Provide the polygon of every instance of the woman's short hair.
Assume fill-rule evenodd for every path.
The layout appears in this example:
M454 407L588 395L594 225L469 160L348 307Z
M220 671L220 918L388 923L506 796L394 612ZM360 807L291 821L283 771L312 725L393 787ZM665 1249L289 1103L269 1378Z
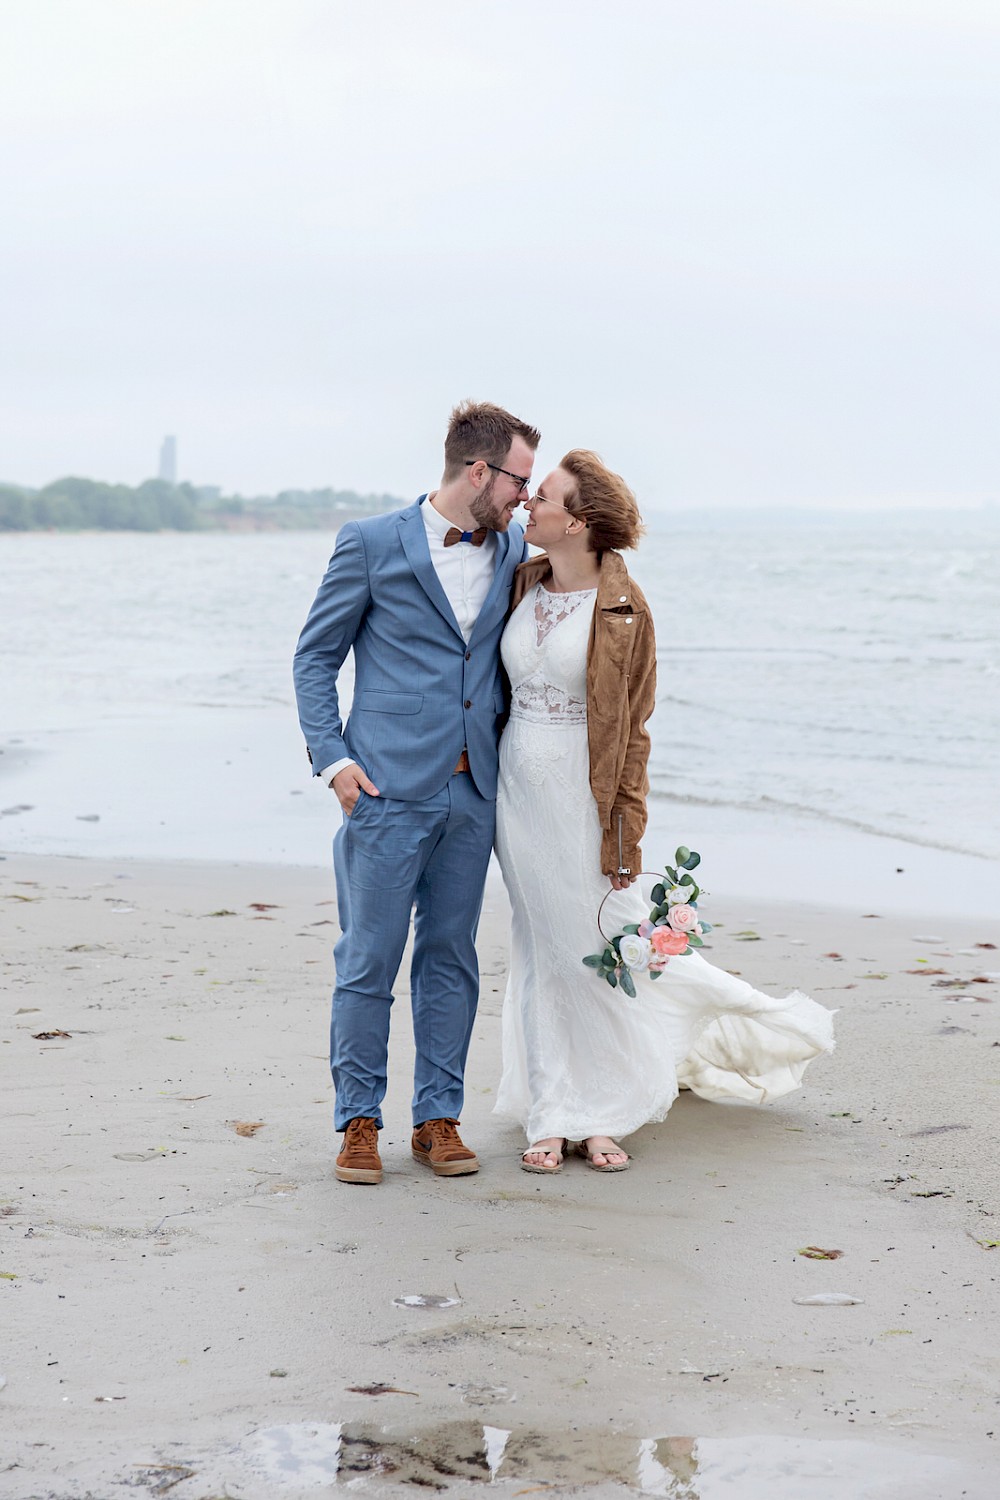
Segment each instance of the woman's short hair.
M644 529L635 497L622 478L607 468L595 452L579 449L570 451L560 462L560 467L572 477L572 489L565 498L566 510L587 523L591 550L600 553L609 549L624 550L636 547Z

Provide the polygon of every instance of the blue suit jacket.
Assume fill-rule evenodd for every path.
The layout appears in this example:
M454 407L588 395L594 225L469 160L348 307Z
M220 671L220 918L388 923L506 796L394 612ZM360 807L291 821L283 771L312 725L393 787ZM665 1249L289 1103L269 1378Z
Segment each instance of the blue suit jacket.
M315 773L345 756L357 761L385 797L416 801L433 795L448 782L463 748L468 750L471 774L481 795L496 797L499 723L504 707L498 644L504 626L513 572L527 551L518 525L496 534L495 573L470 641L466 643L431 561L421 508L426 496L404 510L345 524L299 640L294 660L294 676L300 721ZM342 724L337 677L350 649L355 657L355 689L347 725Z

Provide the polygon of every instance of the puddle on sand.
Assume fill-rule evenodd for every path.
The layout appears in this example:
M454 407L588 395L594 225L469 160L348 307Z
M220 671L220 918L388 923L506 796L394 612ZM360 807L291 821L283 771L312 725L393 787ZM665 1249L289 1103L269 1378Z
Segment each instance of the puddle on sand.
M409 1308L421 1308L448 1309L459 1305L459 1299L447 1296L428 1294L407 1294L392 1299L394 1306Z
M241 1451L253 1470L275 1485L301 1489L370 1480L387 1487L395 1484L444 1491L460 1481L502 1484L506 1481L541 1486L580 1486L610 1483L665 1500L803 1500L842 1500L849 1494L857 1500L883 1493L884 1486L906 1484L914 1500L944 1492L939 1485L961 1486L976 1475L951 1459L854 1440L819 1440L773 1435L734 1438L648 1437L593 1430L555 1432L513 1431L466 1420L425 1429L363 1422L294 1424L261 1429L251 1435Z

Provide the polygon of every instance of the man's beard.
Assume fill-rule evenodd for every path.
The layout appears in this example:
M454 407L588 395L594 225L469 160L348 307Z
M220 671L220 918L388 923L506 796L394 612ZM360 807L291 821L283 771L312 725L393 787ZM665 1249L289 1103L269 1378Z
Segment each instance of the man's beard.
M497 476L491 474L489 481L482 491L478 492L470 503L470 511L478 526L484 526L493 531L502 532L508 529L510 519L506 514L504 508L497 503L494 497Z

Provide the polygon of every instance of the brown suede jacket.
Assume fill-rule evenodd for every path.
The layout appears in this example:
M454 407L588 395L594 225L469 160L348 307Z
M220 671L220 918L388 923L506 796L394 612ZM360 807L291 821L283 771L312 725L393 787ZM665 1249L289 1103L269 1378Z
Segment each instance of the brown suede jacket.
M609 550L602 554L598 589L587 652L587 711L591 787L603 829L601 857L602 872L611 876L621 867L635 875L642 869L639 842L646 827L647 766L651 743L645 725L655 706L656 656L654 626L645 597L629 576L620 553ZM551 575L549 559L543 553L521 564L514 574L510 603L512 610L534 585Z

